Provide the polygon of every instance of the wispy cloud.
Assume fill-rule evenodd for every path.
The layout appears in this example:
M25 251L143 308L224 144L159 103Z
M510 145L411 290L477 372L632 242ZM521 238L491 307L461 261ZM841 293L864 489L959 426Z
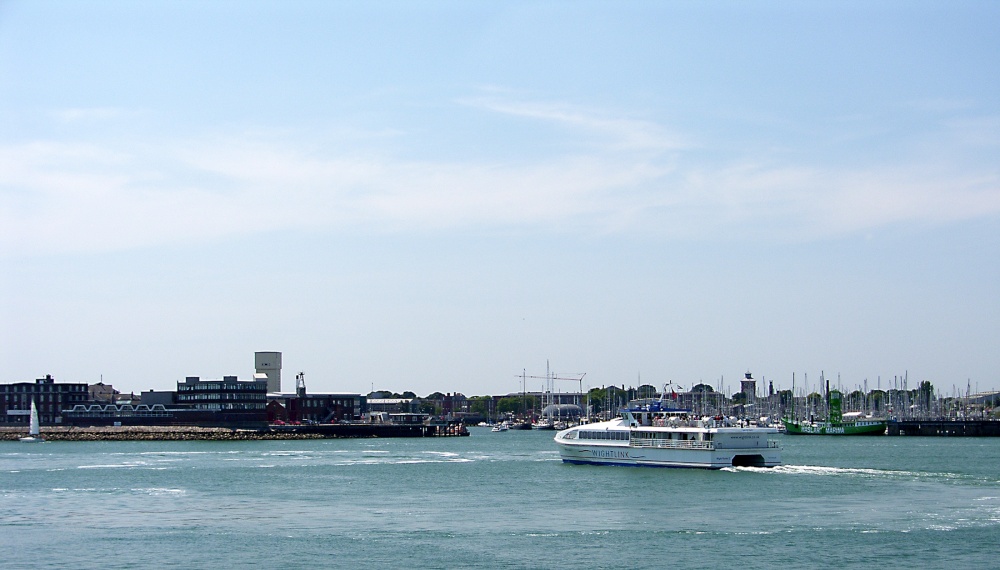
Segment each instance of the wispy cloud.
M675 133L671 133L661 125L653 122L629 118L603 116L597 112L573 105L492 97L478 97L459 100L460 103L479 109L502 114L560 124L570 128L585 131L600 137L602 145L608 149L637 151L642 150L662 151L679 150L690 147L691 143Z
M143 144L38 142L0 147L0 251L8 255L131 248L290 228L362 231L447 231L474 228L552 228L591 232L640 232L692 239L743 239L754 236L770 239L806 239L864 231L890 223L941 223L1000 214L1000 177L997 170L918 154L881 167L851 168L836 164L799 164L732 150L729 156L707 153L652 121L621 119L553 103L509 102L497 98L465 101L481 111L565 126L589 143L572 151L509 162L452 160L447 155L433 160L416 160L375 152L329 151L291 135L231 135L154 141ZM993 150L981 122L957 125L953 139ZM335 147L350 148L348 139Z
M67 108L54 110L50 113L56 120L66 123L95 122L99 122L131 116L137 115L137 112L125 109L113 107L79 107L77 108Z

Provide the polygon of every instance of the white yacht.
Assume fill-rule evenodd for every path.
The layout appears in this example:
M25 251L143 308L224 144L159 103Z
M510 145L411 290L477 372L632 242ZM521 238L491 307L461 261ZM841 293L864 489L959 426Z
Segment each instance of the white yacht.
M667 409L663 401L645 401L632 404L623 410L620 417L607 421L581 425L558 432L555 437L563 461L567 463L719 469L726 467L773 467L781 464L781 449L776 441L770 440L768 436L777 433L776 428L742 426L731 420L721 417L700 417L687 410Z

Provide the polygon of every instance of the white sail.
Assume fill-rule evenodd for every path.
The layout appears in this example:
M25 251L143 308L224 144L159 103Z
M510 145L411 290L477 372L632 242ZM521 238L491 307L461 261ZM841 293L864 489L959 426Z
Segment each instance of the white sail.
M35 402L36 401L32 400L31 405L31 409L29 429L29 436L36 437L40 434L40 427L38 414Z
M28 435L20 438L20 441L25 442L42 442L46 441L40 436L40 424L36 405L34 400L32 400L31 405L29 429Z

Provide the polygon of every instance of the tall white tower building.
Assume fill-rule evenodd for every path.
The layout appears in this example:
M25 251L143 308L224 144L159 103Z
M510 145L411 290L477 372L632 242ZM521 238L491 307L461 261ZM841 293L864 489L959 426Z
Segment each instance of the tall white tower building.
M264 374L267 378L267 392L281 392L281 352L255 352L255 370L257 374Z

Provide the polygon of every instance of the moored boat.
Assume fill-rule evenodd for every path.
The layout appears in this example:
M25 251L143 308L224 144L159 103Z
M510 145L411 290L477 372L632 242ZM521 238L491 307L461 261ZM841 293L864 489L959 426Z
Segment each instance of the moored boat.
M555 426L554 422L549 418L541 418L533 424L532 423L531 429L536 430L554 430Z
M719 469L726 467L773 467L781 464L781 449L777 442L768 438L778 430L768 427L741 427L722 417L699 417L687 410L666 409L662 400L633 403L623 410L620 417L607 421L581 425L558 432L555 438L562 460L566 463Z
M786 434L793 435L881 435L885 434L887 427L887 421L881 419L866 418L853 421L827 421L799 422L787 419L783 421Z
M788 435L882 435L886 433L888 422L882 418L863 417L860 412L842 413L842 396L839 390L827 390L828 398L828 418L824 420L816 420L802 421L792 418L783 418L782 422Z

